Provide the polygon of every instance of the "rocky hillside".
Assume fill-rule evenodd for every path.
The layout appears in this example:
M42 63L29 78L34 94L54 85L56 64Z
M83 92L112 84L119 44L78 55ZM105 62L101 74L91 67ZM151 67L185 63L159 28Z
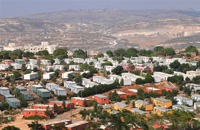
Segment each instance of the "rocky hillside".
M80 48L94 50L104 51L110 49L115 49L119 47L125 48L132 47L142 48L144 49L158 45L170 46L178 48L184 47L190 44L194 44L198 46L200 43L199 35L200 31L200 12L191 11L169 10L155 10L141 11L119 10L70 10L66 11L47 13L30 15L16 18L0 19L0 42L2 45L10 42L14 42L20 44L25 44L30 43L37 44L43 41L48 41L53 44L59 43L61 45L66 46L72 49Z

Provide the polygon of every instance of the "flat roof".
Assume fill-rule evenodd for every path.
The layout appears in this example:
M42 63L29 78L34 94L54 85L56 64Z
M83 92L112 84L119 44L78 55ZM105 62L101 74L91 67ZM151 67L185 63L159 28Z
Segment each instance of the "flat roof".
M171 110L163 108L159 106L155 106L154 109L158 109L164 112L166 112L171 111Z
M170 102L172 101L167 99L161 98L155 98L155 100L158 100L164 102Z
M46 89L39 89L36 91L46 92L50 92Z
M131 111L141 114L148 114L148 113L137 108L132 108Z
M156 91L162 90L157 88L151 87L147 87L146 89Z
M75 123L67 125L65 126L68 128L73 128L81 125L86 124L89 122L87 121L80 121Z
M66 119L64 120L60 120L47 122L42 124L43 125L50 125L64 122L69 122L71 120Z
M62 104L64 102L62 101L49 101L53 103L58 103ZM65 104L72 104L74 103L70 102L65 101Z
M102 95L98 94L97 95L93 95L100 98L107 98L107 96Z
M36 88L42 87L43 89L43 86L41 85L30 85Z
M116 91L116 93L119 95L123 95L127 93L125 93L120 91ZM114 92L113 90L112 92Z
M0 87L0 90L9 90L9 88L5 87Z
M27 95L31 94L31 95L33 94L27 91L22 91L19 93L25 94L23 95Z
M116 102L115 104L122 107L129 107L129 106L125 104L120 102Z
M12 102L19 102L21 101L15 98L8 98L7 100L11 101Z
M25 109L21 111L43 111L43 112L47 110L45 109Z
M141 100L136 100L136 102L139 102L145 105L147 105L151 103Z
M43 104L35 104L32 106L40 106L49 107L47 106L52 107L53 107L53 105Z
M129 89L127 90L133 92L137 93L138 90L136 89Z

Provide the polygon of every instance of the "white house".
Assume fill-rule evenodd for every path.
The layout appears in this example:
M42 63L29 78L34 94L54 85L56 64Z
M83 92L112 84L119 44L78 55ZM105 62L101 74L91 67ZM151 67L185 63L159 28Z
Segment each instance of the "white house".
M51 91L52 91L56 88L60 88L58 87L60 86L54 83L47 83L46 86L47 89Z
M197 101L200 101L200 95L198 94L193 94L192 96L191 94L191 98Z
M50 60L44 59L40 60L41 64L44 65L50 65L51 64Z
M69 70L71 70L74 69L72 70L79 71L80 70L80 66L78 65L69 65Z
M0 95L10 95L10 91L9 88L5 87L0 87Z
M20 70L22 68L22 64L14 63L13 64L12 62L11 67L12 65L15 70Z
M59 65L61 63L59 59L54 59L54 63L55 65Z
M184 105L173 105L172 108L173 110L184 109L182 110L186 111L194 112L194 109Z
M32 70L35 68L39 69L39 66L36 64L26 64L26 68Z
M38 73L36 72L32 72L28 74L24 74L24 80L33 80L38 78Z
M167 80L168 77L172 77L173 75L161 72L154 72L153 75L157 77L160 77L162 81L163 80Z
M115 81L116 80L120 81L118 82L120 83L122 79L124 80L124 85L127 86L132 84L130 79L124 79L120 76L118 75L109 75L109 79Z
M73 58L73 61L76 63L83 63L81 64L85 63L85 60L82 58Z
M137 78L139 78L143 79L145 78L131 73L122 73L123 80L124 79L129 79L134 82L135 82Z
M99 85L96 83L91 81L91 80L84 78L82 78L82 85L86 87L86 88L93 87Z
M197 110L195 109L200 108L200 102L195 102L194 105L194 109Z
M43 74L43 79L49 79L47 80L51 79L51 78L54 74L54 72L51 72Z
M78 91L83 91L84 89L85 88L77 85L73 86L71 86L71 91L74 93L78 94L80 92Z
M114 83L114 81L109 79L104 78L106 77L98 76L93 76L93 81L101 84L110 84Z
M62 88L56 88L53 90L55 95L66 96L67 96L66 90Z
M185 97L179 96L175 96L174 98L177 102L177 104L182 105L186 105L193 106L193 100Z
M72 86L76 86L76 83L73 81L65 81L64 83L64 87L68 89L71 89Z
M57 70L63 71L65 66L63 65L53 65L54 67L54 71Z
M75 72L73 71L68 71L70 72L66 72L62 73L62 79L67 79L69 74L73 74L71 75L75 76Z
M196 77L196 76L200 76L200 72L196 71L187 71L186 74L189 75Z
M64 59L64 62L67 64L71 64L69 63L73 60L71 59L68 58Z
M174 75L182 75L184 78L185 81L187 77L188 78L191 80L196 76L189 75L181 72L174 71Z
M113 69L117 67L114 66L104 66L104 69L107 71L112 72Z
M5 71L8 67L9 69L9 65L5 64L0 64L0 71Z
M29 64L34 64L35 66L38 62L38 60L34 59L29 59Z
M94 67L98 69L103 69L102 64L101 66L102 63L98 61L99 62L95 62L94 65Z
M161 82L161 77L160 77L153 75L152 76L154 79L156 83Z
M184 86L187 87L189 87L191 90L196 92L196 91L200 90L200 85L198 84L188 83Z

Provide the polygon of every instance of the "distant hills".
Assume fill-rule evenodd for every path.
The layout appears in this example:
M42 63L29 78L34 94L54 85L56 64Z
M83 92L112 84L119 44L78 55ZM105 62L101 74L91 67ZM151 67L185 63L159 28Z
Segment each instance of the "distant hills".
M169 47L181 48L191 44L200 45L200 12L189 10L149 10L143 11L121 10L116 10L71 10L38 14L28 15L15 18L8 18L0 19L0 42L2 45L10 42L14 42L20 44L25 44L30 43L37 44L43 41L48 41L53 44L57 44L58 43L63 46L66 46L72 49L80 48L103 51L110 49L134 47L144 49L148 49L157 45L162 45Z

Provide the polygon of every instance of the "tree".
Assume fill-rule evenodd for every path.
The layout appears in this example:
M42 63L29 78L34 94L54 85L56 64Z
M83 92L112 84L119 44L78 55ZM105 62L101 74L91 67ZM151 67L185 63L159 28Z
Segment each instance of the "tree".
M154 49L154 51L164 51L164 48L161 46L156 46Z
M77 84L81 84L82 82L82 76L81 75L77 75L76 77L75 75L75 81Z
M164 55L167 56L174 56L175 54L175 53L174 49L170 48L165 48L164 51Z
M21 69L24 73L26 71L26 67L25 64L23 64Z
M113 73L118 75L122 73L123 71L123 67L122 66L118 66L112 70Z
M66 103L65 105L65 101L63 101L62 106L65 110Z
M197 67L200 68L200 59L197 63Z
M49 52L46 50L41 50L43 51L38 51L36 54L36 55L45 56L49 55Z
M137 78L135 83L138 84L144 84L144 82L141 78Z
M20 96L18 98L20 101L22 107L27 107L28 105L28 104L25 98L20 94Z
M87 107L87 102L84 98L83 106L86 107Z
M198 54L198 49L194 46L191 45L189 46L185 49L185 52L196 52L194 53Z
M79 50L75 50L73 54L73 57L80 58L87 58L87 52L86 52L81 49L77 49Z
M145 83L154 83L156 81L154 79L148 71L145 77L145 81L144 79Z
M56 112L58 112L58 107L56 103L55 103L53 107L54 112L58 113Z
M14 50L11 55L11 57L14 56L17 58L15 59L21 59L24 52L22 50L18 49L16 50Z
M114 55L118 57L122 57L126 55L126 51L124 49L120 48L118 48L118 49L114 51Z
M68 58L68 49L66 48L60 48L56 49L53 53L53 56L60 59L67 58Z
M109 57L113 57L113 52L110 50L109 49L106 53Z
M28 124L28 127L32 130L45 130L42 126L42 125L37 122L39 121L35 121L30 124Z
M16 79L20 79L21 75L22 74L18 71L14 71L13 74L15 78Z
M174 68L172 69L177 70L179 67L180 66L180 62L177 60L176 60L170 64L170 68Z
M71 81L74 79L74 75L72 74L68 74L68 80Z
M123 86L124 84L124 79L122 78L120 82L120 85Z
M3 130L21 130L17 127L13 126L7 126L2 129Z
M129 48L129 50L128 48L126 52L127 54L126 53L127 57L137 57L138 50L134 48Z

